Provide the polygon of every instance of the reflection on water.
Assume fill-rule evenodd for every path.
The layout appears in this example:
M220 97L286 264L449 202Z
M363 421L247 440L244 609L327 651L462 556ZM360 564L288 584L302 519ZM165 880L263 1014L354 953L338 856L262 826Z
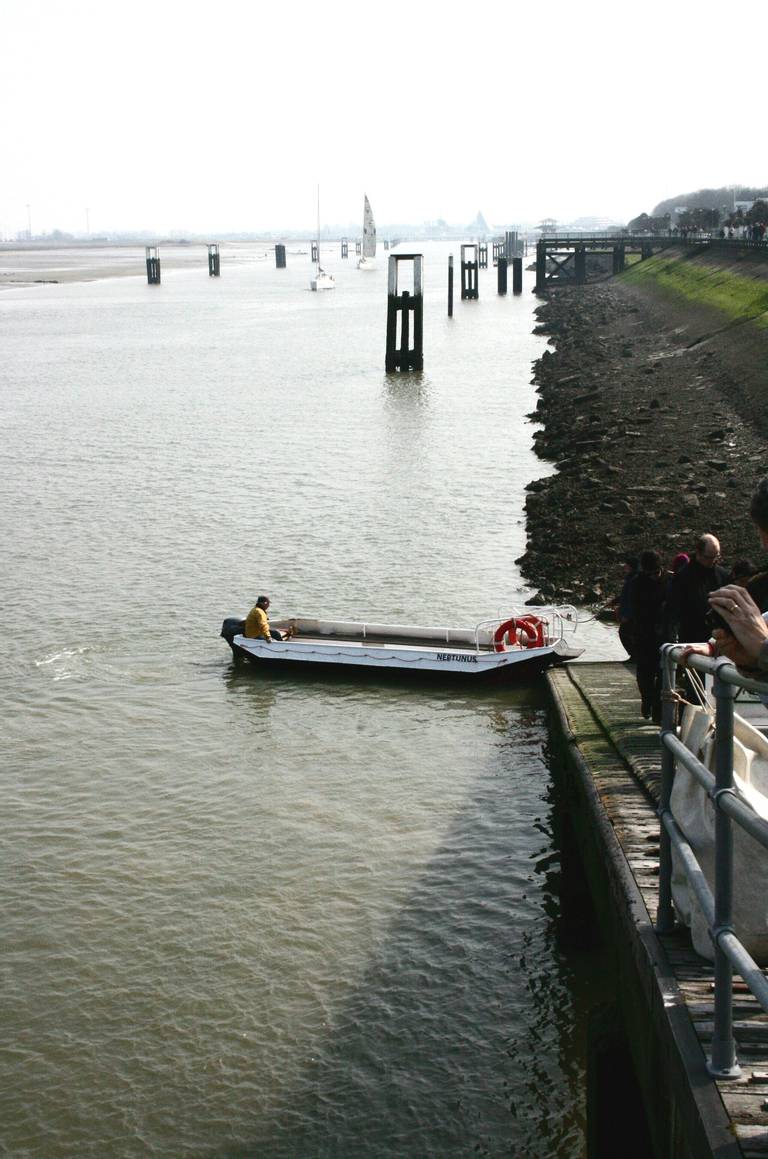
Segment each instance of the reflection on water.
M262 675L234 669L219 624L268 590L275 616L308 614L422 623L473 624L526 592L513 563L526 543L521 508L527 481L546 472L530 448L530 363L544 345L531 335L531 297L499 299L481 281L481 300L446 324L443 281L446 248L427 249L424 375L383 376L386 267L363 276L328 254L335 294L307 294L308 257L279 272L246 246L223 251L221 280L193 267L165 272L162 287L147 287L142 277L4 291L0 304L5 380L0 409L5 464L0 489L7 522L0 586L9 623L2 674L4 767L2 815L5 1002L0 1031L9 1048L0 1083L2 1146L15 1157L234 1155L355 1155L395 1155L527 1154L537 1138L550 1155L579 1156L582 1103L574 978L556 942L557 904L542 695L536 688L489 691Z

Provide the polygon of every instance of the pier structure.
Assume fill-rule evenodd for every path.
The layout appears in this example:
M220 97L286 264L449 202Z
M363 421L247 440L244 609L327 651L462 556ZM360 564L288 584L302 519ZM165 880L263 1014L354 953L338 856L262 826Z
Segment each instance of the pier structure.
M478 264L480 269L488 269L488 247L487 242L480 242L477 249L478 257Z
M361 256L362 252L362 243L361 239L355 239L355 256Z
M583 284L588 280L587 255L600 255L611 260L611 271L614 275L624 271L627 254L637 254L640 260L646 260L664 249L681 246L689 250L756 249L766 251L768 242L756 242L743 239L724 239L698 236L656 235L584 235L541 236L536 245L536 291L567 285Z
M310 256L313 263L318 261L319 246L317 241L311 241L311 251Z
M559 814L562 820L563 904L581 889L587 892L605 946L609 948L616 983L590 1021L587 1072L587 1159L609 1159L624 1151L625 1135L633 1137L634 1154L660 1159L757 1159L768 1155L768 978L739 947L730 919L731 896L740 888L728 868L732 850L729 833L715 851L714 897L670 814L670 790L675 760L690 768L698 763L681 743L673 726L674 700L665 697L663 730L639 719L639 695L632 670L620 662L571 663L546 675L554 705L551 744ZM732 796L732 709L735 684L756 688L729 664L693 656L688 666L716 670L718 774L698 768L699 781L716 802L715 831L723 828L720 816L741 814L750 835L760 835L762 848L755 844L755 858L768 859L768 824ZM670 901L671 843L695 893L701 897L715 947L714 964L694 953L688 928L676 924ZM765 710L738 702L740 713ZM638 1093L634 1107L627 1102L627 1091Z
M161 282L161 266L158 246L154 245L145 245L145 252L148 285L159 285Z
M479 297L478 280L478 246L474 243L461 245L460 250L461 259L460 263L461 273L461 300L475 300Z
M277 269L286 269L286 248L284 244L279 243L275 245L275 261Z
M341 239L341 259L348 259L349 253L349 243L347 237Z
M208 255L208 268L209 276L216 277L220 277L220 252L218 243L210 243L207 245Z
M385 368L387 372L415 370L420 372L423 368L423 254L390 254L388 270L388 300ZM412 276L412 291L400 289L399 268L404 264L409 265Z

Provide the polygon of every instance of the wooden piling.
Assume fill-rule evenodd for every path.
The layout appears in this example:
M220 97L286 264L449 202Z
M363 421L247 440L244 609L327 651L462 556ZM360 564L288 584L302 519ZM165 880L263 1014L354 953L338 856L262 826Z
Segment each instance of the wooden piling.
M349 253L349 247L347 238L341 238L341 259L348 259Z
M286 248L284 244L276 244L275 249L276 268L281 269L286 269Z
M501 253L497 260L497 288L499 296L505 296L507 293L508 279L508 264L506 256Z
M586 247L582 244L576 244L574 254L574 275L576 284L584 284L586 281Z
M546 280L546 265L547 261L546 244L541 240L537 242L536 253L536 279L535 292L544 292Z
M452 254L448 257L448 316L453 317L453 296L454 274L454 258Z
M161 283L161 270L160 265L159 250L157 246L145 246L146 263L148 284L153 285L157 285Z
M523 259L521 255L512 259L512 268L513 294L518 294L522 293L523 285Z
M387 372L414 370L419 371L423 370L423 280L422 276L423 254L405 254L389 256L387 326L385 368ZM406 290L398 294L398 264L403 261L413 262L413 294ZM411 311L413 315L413 342L411 345ZM398 345L398 318L400 322L400 341Z
M461 246L461 300L475 300L479 297L478 284L478 271L477 244L466 244Z
M209 243L207 247L208 251L208 266L209 276L220 277L220 256L218 243Z

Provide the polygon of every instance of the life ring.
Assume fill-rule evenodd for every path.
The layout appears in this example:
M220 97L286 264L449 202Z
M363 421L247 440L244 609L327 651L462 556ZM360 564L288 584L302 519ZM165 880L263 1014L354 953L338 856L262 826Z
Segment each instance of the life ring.
M525 646L528 648L534 648L543 647L545 643L544 634L544 623L540 618L534 615L529 615L518 619L518 625L525 630L528 636L528 641Z
M526 617L511 618L499 625L494 634L493 640L495 651L501 652L506 651L505 636L511 646L518 643L521 648L534 648L544 646L544 630L542 620L535 616L531 615Z

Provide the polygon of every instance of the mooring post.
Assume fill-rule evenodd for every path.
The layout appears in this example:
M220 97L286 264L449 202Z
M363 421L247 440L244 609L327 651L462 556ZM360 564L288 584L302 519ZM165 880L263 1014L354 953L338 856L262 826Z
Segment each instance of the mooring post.
M209 276L220 277L220 256L218 243L208 243L208 264Z
M478 271L477 244L463 244L461 248L461 300L474 300L478 298Z
M497 258L497 285L498 295L503 296L507 294L508 282L508 262L506 256L502 254Z
M421 371L423 367L423 301L422 276L423 254L393 255L389 256L387 326L385 368L387 372L412 370ZM398 264L403 261L411 262L413 271L413 292L405 291L398 293ZM411 335L410 316L413 311L413 343L411 346ZM400 341L398 346L398 317L400 321Z
M478 260L479 268L487 269L488 265L488 248L487 243L479 243L478 248Z
M286 269L286 248L284 244L276 244L275 249L276 268L281 269Z
M582 243L575 245L574 262L575 280L576 284L584 284L586 281L586 246Z
M161 275L159 251L157 246L145 246L146 263L148 284L153 285L161 283Z
M514 257L512 261L513 287L513 293L518 294L522 293L523 285L523 261L522 257Z
M318 261L318 244L315 240L311 244L311 260L313 263Z
M448 316L453 317L453 295L454 273L454 258L452 254L448 257Z
M546 244L543 240L537 241L536 252L536 277L535 292L539 293L544 291L546 282L546 265L547 259Z
M341 259L347 259L349 255L348 248L348 238L341 238Z

